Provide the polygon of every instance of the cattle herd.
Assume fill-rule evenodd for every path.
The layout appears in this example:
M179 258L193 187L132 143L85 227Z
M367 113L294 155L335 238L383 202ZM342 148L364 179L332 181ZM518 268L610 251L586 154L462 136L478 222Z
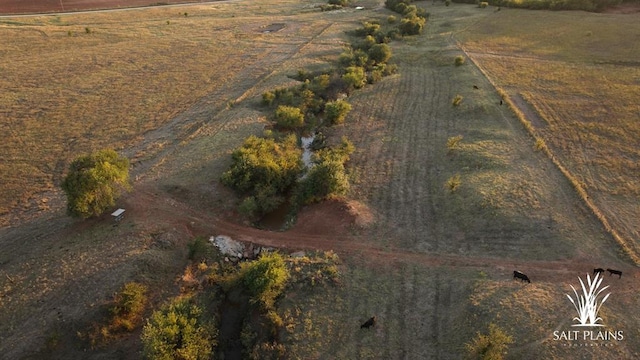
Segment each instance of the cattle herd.
M519 279L524 282L531 283L529 277L525 274L517 270L513 272L513 278L515 279ZM609 276L614 275L618 275L620 280L622 273L622 271L607 268L606 271L609 272ZM602 268L594 268L593 273L593 275L598 274L603 274L606 270Z

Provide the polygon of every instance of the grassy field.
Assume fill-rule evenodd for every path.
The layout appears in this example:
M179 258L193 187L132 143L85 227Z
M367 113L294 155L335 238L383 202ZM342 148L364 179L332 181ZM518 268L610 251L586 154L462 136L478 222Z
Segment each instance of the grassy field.
M531 110L533 130L544 141L559 164L567 169L575 183L583 187L586 193L584 198L593 202L593 207L620 235L620 239L636 259L639 253L640 181L638 177L640 160L640 125L638 121L638 109L640 66L636 55L640 47L631 34L640 34L640 26L634 16L583 13L579 18L575 13L533 12L510 10L506 13L498 12L455 34L470 55L508 96Z
M348 136L357 148L348 165L353 186L349 197L375 216L373 223L336 236L330 215L317 233L302 233L295 225L290 233L261 232L217 222L235 207L237 199L217 181L230 162L229 155L248 134L259 134L268 123L259 102L263 91L288 84L298 69L317 70L331 67L361 19L386 20L389 13L372 0L357 3L369 9L320 13L314 3L285 1L259 3L245 1L164 9L0 20L0 33L15 41L0 52L9 60L1 65L12 81L1 78L3 92L0 123L7 132L2 167L3 224L13 223L26 210L52 208L62 226L42 221L0 230L4 253L0 257L0 352L12 358L140 358L139 330L102 348L91 349L83 337L113 293L129 280L149 284L151 301L146 315L177 293L186 261L187 244L195 235L210 236L232 229L258 241L321 248L333 240L342 259L340 284L287 292L278 304L278 312L290 321L281 339L291 359L461 359L466 344L493 321L515 338L508 359L637 358L637 271L576 192L571 182L535 142L512 110L500 103L501 95L492 82L511 95L516 94L542 118L535 128L574 177L594 175L568 165L588 158L575 157L572 139L579 126L559 125L551 132L550 108L536 94L543 89L581 88L560 75L547 88L524 75L563 65L578 67L590 58L591 74L613 67L628 69L632 51L618 48L595 59L588 48L567 40L566 47L575 47L575 60L568 49L549 59L551 46L528 35L571 21L584 21L585 13L532 13L502 9L500 13L470 5L418 2L432 14L423 35L391 43L399 72L348 97L353 109L343 125L331 128L330 137ZM135 191L120 201L128 208L126 220L115 228L105 218L73 223L62 216L58 184L68 162L79 153L107 146L115 147L134 160ZM550 340L554 329L567 329L575 315L565 295L581 276L599 266L623 269L623 279L605 278L613 294L601 314L611 329L623 329L628 338L614 348L594 347L571 348ZM614 161L635 159L638 139L629 128L625 142L591 142L589 149ZM530 61L519 83L514 75L503 85L500 71L512 61ZM602 106L624 107L620 119L634 111L623 91L614 99L599 98ZM593 16L590 38L597 39L598 30L626 17ZM623 214L638 210L624 192L610 208ZM552 108L578 118L578 110L565 98ZM513 281L511 272L518 268L531 276L532 285ZM481 66L481 70L469 60L455 67L455 57L465 54L457 40ZM628 78L605 74L611 88L623 87ZM358 329L360 324L374 314L379 322L368 331ZM519 22L534 27L514 37L513 30ZM587 188L599 205L608 193ZM487 51L505 37L509 46ZM514 23L502 34L498 20ZM33 42L33 51L18 46L25 41ZM544 14L546 20L532 21L534 14ZM463 97L459 105L451 104L456 95ZM447 143L457 137L462 139L454 146ZM634 227L638 220L622 219ZM481 28L494 34L477 35ZM626 149L620 160L614 153Z
M59 199L59 185L70 161L80 154L107 147L125 152L134 163L149 158L194 133L231 102L241 99L277 66L287 59L299 57L307 42L331 25L329 19L345 17L345 13L319 17L312 3L307 4L283 1L278 6L237 4L146 9L104 14L85 14L7 19L0 20L0 33L5 40L0 45L3 61L1 72L0 122L4 140L0 150L3 156L0 162L0 225L5 226L50 207L50 200ZM266 32L273 23L286 23L286 27L278 32ZM315 49L322 52L319 44Z

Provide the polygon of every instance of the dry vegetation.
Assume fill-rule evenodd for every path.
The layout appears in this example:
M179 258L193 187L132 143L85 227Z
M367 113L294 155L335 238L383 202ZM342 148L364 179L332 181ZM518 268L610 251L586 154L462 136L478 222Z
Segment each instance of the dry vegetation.
M630 40L633 35L640 33L640 25L634 15L586 14L579 17L572 13L545 13L514 10L507 13L497 13L478 22L456 35L470 55L517 106L523 108L532 126L532 131L544 141L557 163L568 170L569 176L576 185L584 189L583 197L614 231L635 260L639 260L640 208L640 124L638 120L638 109L640 66L636 55L640 50L639 42Z
M536 23L519 18L534 13L506 10L496 14L470 5L418 3L432 13L424 35L391 44L399 72L355 93L348 99L353 108L343 124L328 131L333 139L347 134L357 147L349 166L353 185L347 210L369 215L354 227L337 227L339 215L316 212L315 227L308 226L304 211L290 234L263 232L222 221L236 205L233 196L216 181L229 163L229 154L247 135L260 133L267 122L258 105L262 92L289 84L297 69L321 70L337 59L349 31L360 25L355 17L387 19L387 10L318 12L310 2L248 2L138 11L0 20L0 33L16 41L0 44L0 51L9 61L0 65L12 79L0 78L2 91L0 121L8 133L1 151L2 224L13 222L22 210L46 208L43 198L60 199L56 188L68 162L79 153L112 145L134 159L135 191L122 201L130 215L116 228L103 218L71 224L49 200L60 225L33 221L28 228L0 228L3 251L0 257L0 352L8 357L107 358L139 358L140 344L138 332L98 349L90 349L85 337L114 293L133 280L149 286L147 315L189 284L189 290L201 286L196 273L185 273L189 240L222 232L265 244L339 251L342 261L339 285L289 290L277 307L287 327L280 337L291 358L344 358L385 359L422 358L461 359L466 343L493 322L508 332L516 341L510 349L513 358L637 358L637 272L620 255L619 247L585 206L571 185L508 108L499 104L500 94L470 60L456 67L454 59L463 54L451 34L456 34L497 84L537 110L546 123L535 124L546 142L598 200L615 199L609 210L623 215L639 211L623 197L637 195L637 190L613 197L605 190L616 184L595 179L597 157L575 156L578 124L571 128L553 119L561 109L568 120L579 116L560 88L579 89L562 70L542 86L529 76L548 74L534 69L570 66L577 70L592 55L586 52L568 63L568 50L549 60L549 50L523 32L521 48L515 38L496 50L504 64L529 64L517 78L494 62L487 68L481 59L497 55L484 52L514 31L474 37L463 29L479 29L516 16L515 24ZM569 349L550 342L552 331L569 323L574 313L564 295L580 276L597 266L623 268L625 277L607 279L614 293L603 314L609 325L629 332L629 338L617 347ZM623 89L615 99L598 97L598 104L610 108L628 129L625 142L593 138L587 149L613 162L637 159L637 127L628 120L634 106L623 101L636 91L613 73L603 73L610 90ZM585 22L583 13L548 14L544 29L571 20ZM628 64L596 64L591 59L589 75L611 68L636 69ZM609 19L593 17L592 36L624 16ZM515 267L530 275L533 284L514 282L510 276ZM376 314L379 323L368 331L359 329L359 324ZM620 43L615 61L627 61L632 52ZM446 186L447 180L459 174L459 184L453 193ZM455 107L450 103L458 93L465 100ZM621 218L628 225L637 227L637 219ZM284 24L278 31L265 33L274 24ZM361 4L371 9L379 3L367 0ZM36 50L19 47L28 40ZM626 170L616 173L616 179L628 176ZM581 160L594 168L579 169ZM533 54L512 53L526 48ZM600 131L614 131L603 123ZM584 117L598 112L589 108Z
M134 163L165 151L179 140L193 134L229 104L242 99L286 59L300 56L306 44L330 25L326 16L318 18L317 11L308 5L280 2L277 7L240 4L176 8L158 8L103 14L83 14L12 19L0 19L0 30L3 40L0 51L3 55L0 106L0 122L3 126L0 167L0 226L14 223L28 214L47 209L51 199L56 199L61 178L71 160L80 154L107 147L124 150ZM299 15L279 32L264 32L272 23L271 15L286 13ZM234 16L245 13L242 21ZM196 104L198 109L186 114Z

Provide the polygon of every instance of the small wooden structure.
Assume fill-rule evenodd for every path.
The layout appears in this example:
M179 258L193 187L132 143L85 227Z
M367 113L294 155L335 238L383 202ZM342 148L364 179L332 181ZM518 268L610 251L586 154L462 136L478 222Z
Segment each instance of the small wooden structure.
M118 222L122 220L124 216L125 209L119 208L110 215L113 216L116 222Z

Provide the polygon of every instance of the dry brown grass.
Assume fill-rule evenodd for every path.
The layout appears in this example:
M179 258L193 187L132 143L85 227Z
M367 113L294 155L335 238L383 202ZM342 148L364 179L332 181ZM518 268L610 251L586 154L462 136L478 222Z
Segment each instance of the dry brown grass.
M639 50L636 42L630 40L628 34L640 32L640 26L632 16L585 14L579 17L571 13L544 13L511 10L508 15L498 14L478 22L464 32L457 35L471 56L505 94L505 100L516 107L525 108L527 113L519 115L532 134L545 143L544 149L570 181L592 211L619 242L634 261L640 262L640 246L637 242L640 216L640 181L637 175L640 169L640 125L637 121L637 100L640 96L640 88L635 80L640 76L640 64L634 54Z
M27 212L46 210L50 199L59 197L58 187L70 161L81 154L107 147L123 150L135 162L163 152L178 141L194 134L230 103L247 98L253 85L268 77L274 66L294 56L301 65L305 62L305 44L329 25L328 15L318 17L313 7L295 2L277 1L278 7L271 4L221 4L188 7L188 17L178 8L158 8L101 14L81 14L0 20L0 35L4 40L0 46L3 55L0 104L3 141L0 147L0 226L15 223ZM286 25L277 32L264 33L275 20ZM323 47L320 43L309 50L317 51L315 58L322 57ZM196 104L201 109L197 112L178 117ZM274 16L299 15L294 22ZM332 17L345 17L349 14L337 14Z
M493 320L515 337L519 348L511 350L520 358L536 353L558 358L583 358L591 352L547 349L542 337L562 320L564 282L597 261L618 266L623 264L615 253L616 244L583 209L569 182L541 152L534 151L534 142L515 116L498 104L500 97L473 64L457 67L450 60L462 52L452 44L450 31L462 29L491 14L470 5L430 6L432 14L426 35L392 44L400 72L356 93L349 99L354 108L342 126L332 130L337 138L346 133L358 148L350 163L353 185L349 212L363 217L364 227L355 229L353 238L341 233L340 241L354 246L344 261L340 285L310 294L303 292L286 294L282 304L287 331L285 340L292 357L379 358L462 358L464 344ZM338 57L346 31L359 25L354 16L370 16L365 12L317 13L306 4L287 2L260 4L241 1L188 9L188 18L173 10L151 9L135 22L108 15L86 15L25 21L74 22L78 30L74 37L62 28L59 42L92 36L104 36L77 52L89 56L91 47L107 61L109 39L125 49L159 57L137 73L124 56L117 66L129 69L120 79L135 75L139 84L146 84L145 71L162 76L166 66L176 73L148 90L164 95L164 83L173 80L180 89L170 91L183 102L163 97L182 115L172 119L171 106L128 104L126 113L151 109L166 113L144 135L125 126L120 146L136 160L142 180L127 205L131 216L117 228L98 220L70 228L68 233L47 234L52 225L38 229L38 240L27 249L19 245L33 240L31 229L17 236L0 260L11 281L0 278L1 306L2 353L18 358L37 346L59 322L53 309L60 303L66 320L76 325L95 315L95 306L132 277L150 282L156 305L175 294L184 283L198 285L198 268L185 273L187 242L196 235L219 232L217 220L233 202L216 180L229 161L228 154L248 134L261 132L265 117L256 106L263 92L291 81L285 77L301 68L323 68ZM634 315L638 304L627 269L621 283L631 289L604 314L625 329L638 328ZM73 130L85 135L69 146L74 152L101 145L86 138L102 126L99 101L76 90L67 90L75 96L85 95L93 110L81 113L93 119L93 128ZM522 264L535 283L526 285L511 280L511 268ZM79 347L57 351L58 357L84 359L88 355ZM464 182L452 195L442 185L458 172ZM374 314L380 321L372 331L359 331L359 324ZM283 30L268 35L259 31L276 22L288 24ZM119 350L135 354L135 345L113 344L114 353ZM464 137L451 153L446 143L453 135ZM633 339L615 351L623 354L638 347ZM173 50L197 53L204 66ZM186 89L182 76L207 89ZM165 46L154 54L138 41ZM237 74L231 79L209 68L215 66ZM451 99L458 93L466 99L457 107L451 107ZM48 25L8 25L15 31ZM184 70L167 58L184 56ZM185 23L177 36L164 28ZM60 342L67 344L76 334L64 334ZM81 129L75 117L68 127ZM481 287L472 286L477 279L486 279ZM229 43L217 44L212 31L220 38ZM124 92L105 90L112 98ZM50 188L55 188L55 175L50 175ZM146 99L132 88L133 98ZM93 33L82 33L87 23ZM124 123L113 120L113 130ZM133 86L122 80L117 86ZM183 274L185 283L174 281ZM154 69L155 60L164 67ZM105 128L103 136L114 136Z

